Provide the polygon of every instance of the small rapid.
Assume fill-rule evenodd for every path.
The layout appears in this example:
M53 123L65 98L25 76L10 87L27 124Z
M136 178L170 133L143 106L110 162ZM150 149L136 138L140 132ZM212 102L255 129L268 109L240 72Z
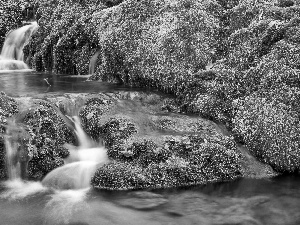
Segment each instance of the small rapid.
M69 144L65 146L69 149L70 155L65 160L65 165L56 169L52 171L42 180L42 184L49 187L53 187L59 189L77 189L88 188L90 185L90 181L97 168L107 162L108 162L108 157L106 153L104 146L98 145L86 135L80 124L80 119L75 115L72 119L74 123L75 129L75 133L79 142L79 146L74 146Z
M21 161L21 151L20 136L24 135L24 130L12 119L6 128L6 133L4 137L6 150L6 162L9 179L0 185L0 203L8 199L12 204L29 199L39 199L40 197L47 198L45 204L39 213L38 217L43 217L43 224L47 225L64 224L68 224L77 213L81 213L88 208L87 202L90 191L90 181L97 168L109 160L108 159L105 148L89 138L81 126L79 116L68 117L74 124L75 132L80 146L76 146L69 144L64 145L70 150L70 155L65 160L65 165L57 168L52 171L40 182L34 181L30 181L22 179L22 170L26 170Z
M11 199L23 198L27 196L35 194L48 188L61 189L88 189L90 186L90 181L97 168L107 162L108 162L108 158L105 147L95 142L87 136L80 124L80 120L78 116L74 116L69 119L74 123L75 132L80 146L75 146L71 144L65 144L65 147L69 149L70 155L64 160L66 164L51 171L41 182L34 182L23 180L26 176L27 165L30 158L24 159L23 154L24 150L20 141L24 135L24 129L18 126L14 120L10 121L6 128L6 133L4 136L6 151L6 164L9 179L3 185L9 190L3 194L1 198L13 198Z

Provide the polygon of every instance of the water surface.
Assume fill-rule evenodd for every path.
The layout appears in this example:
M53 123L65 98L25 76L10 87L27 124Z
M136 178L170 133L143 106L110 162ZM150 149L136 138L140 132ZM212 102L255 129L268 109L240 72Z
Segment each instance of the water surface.
M211 184L190 188L172 189L152 191L113 192L92 190L72 190L62 191L46 190L36 187L36 194L19 194L23 191L7 187L2 183L0 195L0 216L2 225L30 225L51 224L88 225L111 224L118 225L128 224L137 225L142 224L146 225L161 224L185 224L190 225L194 224L223 225L233 224L274 225L278 224L293 225L300 224L300 191L299 187L300 183L299 177L291 176L286 176L270 179L255 180L251 179L242 179L234 182Z
M0 71L0 91L4 91L7 95L15 97L20 96L33 96L37 94L46 93L87 93L91 93L108 92L106 91L129 89L129 87L125 87L121 85L108 83L104 82L90 81L86 81L89 76L61 75L47 73L33 72L35 71L26 70L24 71Z
M43 187L39 182L29 183L20 181L0 183L0 225L67 225L117 225L121 224L138 225L156 225L163 224L167 225L180 224L190 225L194 224L207 225L266 225L293 225L300 224L300 176L282 176L271 179L242 179L232 182L211 184L194 187L150 191L146 190L142 191L112 192L87 189L83 190L71 190L59 191ZM2 72L0 74L0 90L11 96L33 96L43 93L88 93L111 92L119 90L134 90L127 87L100 82L87 82L86 77L59 75L28 71ZM131 113L138 113L136 105L128 102L122 109Z

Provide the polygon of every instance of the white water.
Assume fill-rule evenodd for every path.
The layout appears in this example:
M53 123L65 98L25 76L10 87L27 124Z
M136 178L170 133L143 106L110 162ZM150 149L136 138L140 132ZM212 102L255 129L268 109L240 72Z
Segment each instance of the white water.
M57 191L51 195L51 199L47 202L43 213L45 216L44 225L45 225L68 224L75 214L79 213L88 209L88 205L86 201L87 197L88 189L83 189L79 190L63 190Z
M78 147L69 144L65 145L69 148L70 153L69 157L65 160L65 165L54 170L45 177L42 182L31 182L22 180L21 177L20 165L18 152L20 143L18 142L22 135L23 130L12 121L10 121L7 127L6 135L4 136L5 140L7 167L9 180L4 183L4 185L8 190L0 196L0 198L16 199L20 199L46 191L49 187L57 189L74 189L72 195L76 194L75 189L79 191L78 195L82 197L83 193L85 193L84 189L89 189L90 185L90 181L97 168L102 164L108 161L106 150L103 146L96 146L96 143L89 138L81 127L79 117L73 117L73 121L75 125L76 134L80 144ZM64 198L68 198L70 192L64 192ZM57 200L57 192L52 197Z
M6 152L6 163L8 175L9 179L12 180L19 179L20 177L20 164L18 161L14 163L17 152L17 143L13 143L10 139L12 138L8 135L5 135L4 137Z
M87 197L90 190L90 181L98 166L108 161L106 150L103 146L97 146L86 134L83 130L80 124L80 119L77 117L73 117L73 120L80 145L78 147L71 145L66 145L70 150L70 155L66 160L65 165L54 170L45 177L42 182L37 182L25 181L20 178L20 166L18 162L18 141L22 134L23 130L16 125L13 121L10 121L5 138L6 153L9 176L9 180L3 183L5 189L0 196L0 201L6 199L13 202L20 202L24 199L35 198L41 196L47 196L47 201L41 212L43 216L43 223L38 224L51 225L55 225L68 224L78 213L82 213L90 208L87 203Z
M69 144L65 146L69 149L70 153L69 157L65 161L65 165L54 170L49 173L42 181L43 185L60 189L77 189L88 188L90 185L90 181L97 168L108 161L106 150L103 146L96 146L95 148L95 143L88 137L82 128L80 124L80 119L77 117L73 117L73 121L75 125L75 132L77 136L79 143L78 147Z
M99 50L91 57L89 65L89 75L90 75L94 74L95 70L95 66L99 55L100 54L100 50Z
M24 56L23 49L26 44L28 44L28 42L32 34L38 29L38 25L37 22L32 22L31 24L23 26L24 27L19 28L8 33L3 46L2 49L0 57L0 70L18 70L29 69L27 65L24 62Z
M24 134L24 130L16 124L15 120L11 119L7 121L8 123L6 126L6 132L4 136L4 140L6 153L6 164L8 175L9 180L16 180L21 179L21 167L18 154L19 154L20 140Z

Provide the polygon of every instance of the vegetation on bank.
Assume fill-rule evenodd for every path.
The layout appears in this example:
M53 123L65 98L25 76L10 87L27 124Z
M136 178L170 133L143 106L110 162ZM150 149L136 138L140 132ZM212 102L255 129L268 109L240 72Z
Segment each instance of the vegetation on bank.
M233 132L237 140L245 144L253 155L279 172L299 172L300 167L299 154L299 83L299 41L300 3L296 0L184 0L164 1L152 0L103 1L56 0L48 1L38 0L35 17L40 27L24 50L27 60L32 67L39 71L54 71L58 73L85 74L89 72L89 60L98 53L92 80L118 82L134 86L152 87L175 96L179 111L186 113L193 113L225 124ZM109 133L122 123L125 127L131 125L126 119L114 121L99 130L95 124L100 124L101 112L103 103L96 101L89 106L100 109L94 114L87 113L94 121L90 122L82 115L86 130L95 138L104 132L107 138L111 137ZM117 169L116 165L143 174L143 167L135 166L122 159L113 165L104 167L97 172L100 178L110 170ZM96 186L104 186L96 176L93 181ZM151 178L142 178L151 187ZM164 160L155 165L167 166ZM179 157L175 150L173 157ZM10 13L4 7L3 12ZM185 162L190 160L183 157ZM129 130L134 130L132 125ZM138 176L135 180L140 181Z

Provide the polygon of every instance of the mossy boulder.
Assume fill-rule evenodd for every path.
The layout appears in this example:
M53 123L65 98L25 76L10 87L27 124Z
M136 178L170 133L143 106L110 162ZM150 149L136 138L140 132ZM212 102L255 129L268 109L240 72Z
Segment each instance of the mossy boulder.
M34 1L32 0L23 0L17 1L11 0L7 0L5 1L1 1L0 4L0 10L1 14L0 23L0 49L2 48L6 35L12 30L21 27L23 21L28 21L33 19L34 17Z
M32 159L29 161L28 168L28 172L29 178L36 179L40 179L52 170L64 164L63 159L69 155L68 151L63 145L66 143L75 143L75 138L72 133L56 110L49 102L42 101L37 103L36 107L30 110L26 115L23 122L27 125L29 132L31 136L31 144L35 150L32 155Z
M92 184L95 188L116 190L150 188L163 188L179 186L187 186L199 184L204 184L210 182L231 180L242 176L241 159L241 155L237 150L233 141L229 139L225 139L200 135L192 135L175 138L170 138L164 142L164 146L160 147L153 142L145 140L139 143L134 143L130 148L126 149L126 153L123 158L119 158L104 166L98 169L92 179Z
M83 126L84 130L90 135L90 137L96 141L98 141L102 138L101 136L102 132L100 128L103 124L101 120L101 116L107 115L110 111L113 103L112 103L111 99L103 98L103 96L99 96L99 98L95 97L93 97L87 100L85 104L82 108L79 113Z
M124 2L117 6L110 9L104 10L94 15L93 22L97 29L101 51L102 62L98 69L98 73L97 77L103 80L110 80L114 79L124 83L158 87L175 92L179 90L181 83L189 80L190 74L204 68L214 56L213 47L216 41L216 30L218 26L218 20L216 16L223 9L214 1L198 1L194 0L176 1L154 1L144 0L140 1L130 0Z
M237 111L233 120L234 125L234 129L242 138L248 148L257 158L273 167L277 172L288 172L290 173L299 172L300 166L299 154L300 156L299 145L300 141L299 136L300 128L299 113L300 93L298 88L286 88L280 88L264 93L256 93L236 102L236 107Z
M38 1L37 11L35 16L39 25L39 30L31 39L28 45L24 49L26 61L31 67L38 71L53 71L57 73L72 74L88 74L89 70L89 63L90 59L98 49L97 39L93 27L90 22L93 14L107 7L97 0L89 1L70 1L54 0L52 1Z

